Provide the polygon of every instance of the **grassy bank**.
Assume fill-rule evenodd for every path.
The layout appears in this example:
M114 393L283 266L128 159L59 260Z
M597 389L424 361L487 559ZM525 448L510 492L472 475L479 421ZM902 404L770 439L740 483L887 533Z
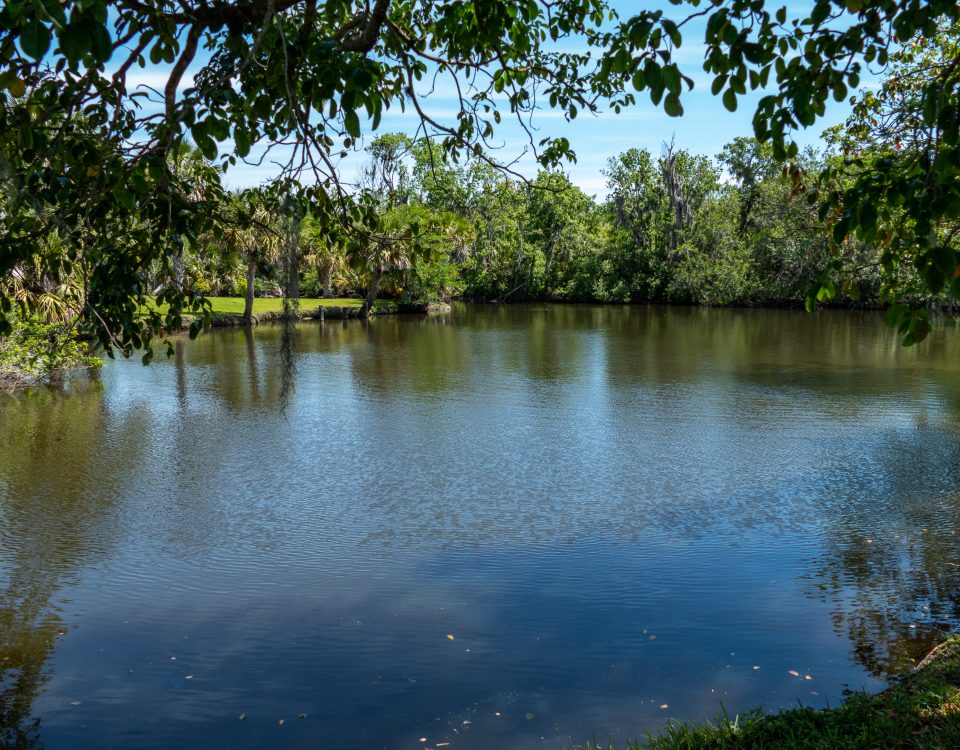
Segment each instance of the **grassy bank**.
M628 744L628 750L757 750L761 749L828 750L864 750L876 748L905 748L955 750L960 747L960 636L954 636L935 650L908 676L877 695L857 693L850 696L837 708L819 710L799 708L772 715L753 714L732 719L723 716L712 724L670 724L659 734L644 741Z
M300 298L299 303L299 313L302 318L318 318L321 308L327 317L353 317L359 313L363 300L356 298ZM230 323L239 320L244 312L245 299L237 297L208 297L212 306L211 313L214 323ZM254 298L253 317L259 321L274 319L283 313L283 300L279 298ZM389 300L376 300L372 311L376 314L390 314L397 312L397 305ZM165 313L167 309L166 305L157 306L161 313Z

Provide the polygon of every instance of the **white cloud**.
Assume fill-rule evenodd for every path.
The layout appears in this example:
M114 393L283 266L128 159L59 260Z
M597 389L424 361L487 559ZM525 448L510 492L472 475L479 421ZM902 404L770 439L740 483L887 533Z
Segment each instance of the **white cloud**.
M134 68L127 71L126 78L127 89L131 92L137 88L143 86L162 92L166 86L170 74L169 70L154 67L144 69ZM194 86L194 72L187 71L182 77L178 87L179 92ZM107 70L105 75L112 76L116 71Z

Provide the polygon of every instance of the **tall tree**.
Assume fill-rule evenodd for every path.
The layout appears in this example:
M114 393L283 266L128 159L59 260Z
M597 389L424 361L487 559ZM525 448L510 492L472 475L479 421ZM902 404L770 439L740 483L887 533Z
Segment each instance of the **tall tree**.
M781 166L773 157L773 152L769 144L761 143L754 138L746 137L739 137L725 145L719 159L737 186L740 198L739 229L741 233L747 232L751 222L752 213L759 196L762 183L776 177L781 171Z

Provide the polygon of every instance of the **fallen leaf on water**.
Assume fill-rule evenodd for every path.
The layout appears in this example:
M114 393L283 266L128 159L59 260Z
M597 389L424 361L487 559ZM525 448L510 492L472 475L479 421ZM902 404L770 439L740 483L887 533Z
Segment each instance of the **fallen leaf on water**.
M282 726L285 724L285 719L280 719L278 722L279 725Z
M532 720L534 717L534 715L535 714L527 712L529 713L525 713L525 719L528 720Z
M795 677L799 677L800 676L798 672L795 670L789 670L788 673L793 676Z
M660 705L660 709L666 709L669 707L668 704L665 703Z
M455 638L456 637L452 634L449 634L445 637L450 640L454 640Z
M804 675L804 679L808 681L812 680L813 679L811 675L807 674L808 675Z

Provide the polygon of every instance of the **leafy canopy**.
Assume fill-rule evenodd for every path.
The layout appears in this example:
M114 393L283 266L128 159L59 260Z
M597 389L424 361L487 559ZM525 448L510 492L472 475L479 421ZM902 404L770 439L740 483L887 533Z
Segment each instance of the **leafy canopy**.
M620 19L603 0L470 1L466 0L179 0L8 0L0 10L0 87L6 91L0 111L0 179L3 183L0 267L5 274L33 258L35 245L55 235L64 251L43 261L50 279L78 275L84 288L84 319L105 345L128 353L189 310L205 310L203 295L176 283L161 292L167 315L142 313L149 267L170 267L186 246L230 220L213 196L172 167L169 156L187 139L222 168L283 154L273 191L300 193L325 233L379 230L373 202L356 202L338 179L336 157L373 129L389 107L402 107L419 119L420 135L431 138L455 160L471 157L499 165L488 144L503 116L517 117L527 128L539 160L548 167L576 157L566 139L537 139L528 123L538 106L558 107L569 119L602 106L618 111L635 104L641 91L673 117L683 114L682 96L694 83L673 58L691 17L706 17L704 69L712 76L712 92L732 111L749 90L765 90L754 115L755 134L781 159L797 155L789 134L822 116L829 96L841 101L858 86L864 64L886 65L892 51L959 18L954 0L817 0L801 18L765 0L678 0L676 14L646 9ZM922 208L909 235L890 235L893 258L910 251L896 239L913 242L957 206L956 60L924 95L924 118L939 129L936 152L917 159L917 168L937 185ZM875 183L829 198L841 213L834 236L874 232L870 204L905 196L913 184L896 170L875 169ZM428 113L423 99L440 78L451 80L460 97L456 114L444 121ZM153 92L128 86L132 70L157 65L166 79ZM5 289L0 292L0 332L10 330L11 298ZM946 273L938 244L920 254Z

